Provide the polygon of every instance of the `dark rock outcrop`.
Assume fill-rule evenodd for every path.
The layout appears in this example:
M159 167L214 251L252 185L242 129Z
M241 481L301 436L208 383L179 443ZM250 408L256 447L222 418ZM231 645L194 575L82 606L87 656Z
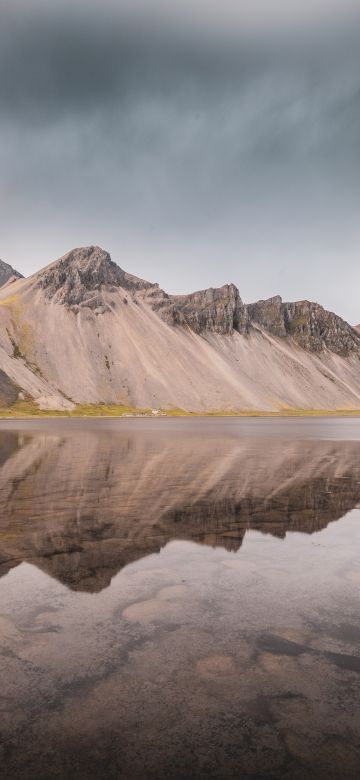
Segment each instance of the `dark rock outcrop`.
M44 291L47 298L52 299L57 303L66 305L76 310L83 306L93 309L103 308L103 301L100 294L103 289L112 289L120 287L131 290L151 288L151 284L127 273L111 260L110 254L97 246L89 246L73 250L47 268L38 275L38 284Z
M39 274L37 284L44 290L46 297L60 304L66 305L76 312L81 306L100 311L106 309L101 294L103 290L113 290L119 287L139 294L140 299L144 300L170 325L187 326L198 333L207 330L230 335L235 329L243 333L248 331L248 320L246 308L242 302L237 288L232 283L219 288L212 288L182 296L168 295L157 284L153 284L127 273L112 261L109 253L96 246L90 246L73 250Z
M222 334L230 334L235 330L244 333L248 332L248 318L246 308L241 299L237 287L231 283L218 288L211 288L182 296L167 296L153 306L170 325L186 326L198 334L207 330Z
M15 384L8 376L4 371L0 369L0 404L5 406L9 405L13 403L17 400L19 392L19 388Z
M250 321L258 324L274 336L283 337L291 336L302 348L314 352L318 352L327 349L340 355L345 356L360 350L360 334L340 317L326 310L318 304L310 301L288 302L283 302L279 295L266 300L247 305Z
M1 287L12 279L15 280L20 278L24 278L22 274L12 268L9 264L4 262L5 261L0 260L0 287Z

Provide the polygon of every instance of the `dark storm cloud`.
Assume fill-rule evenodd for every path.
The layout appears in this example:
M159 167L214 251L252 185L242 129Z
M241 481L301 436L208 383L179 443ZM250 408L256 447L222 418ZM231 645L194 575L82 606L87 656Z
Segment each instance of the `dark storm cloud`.
M337 265L344 262L349 278L349 298L357 270L360 110L360 56L356 29L347 27L322 33L290 30L286 33L242 30L241 24L225 35L213 25L205 30L158 23L149 24L99 4L14 3L3 6L0 22L0 144L2 231L4 245L0 249L3 258L15 262L26 246L30 266L34 268L75 243L103 242L128 269L160 280L163 285L177 290L234 279L247 299L279 291L290 297L316 297L336 309ZM354 307L338 303L337 308L357 320ZM181 254L181 265L169 260ZM136 258L135 267L123 255Z
M33 15L28 19L3 17L0 32L0 95L3 111L37 122L50 121L68 110L76 114L115 100L117 104L129 98L139 100L154 96L167 100L174 98L177 102L186 95L190 101L198 92L206 100L225 86L227 91L236 84L237 90L245 85L249 79L261 73L268 64L261 48L256 51L243 39L239 45L213 46L211 40L177 34L174 29L147 30L116 17L110 26L105 24L101 16L97 19L54 14L48 17Z

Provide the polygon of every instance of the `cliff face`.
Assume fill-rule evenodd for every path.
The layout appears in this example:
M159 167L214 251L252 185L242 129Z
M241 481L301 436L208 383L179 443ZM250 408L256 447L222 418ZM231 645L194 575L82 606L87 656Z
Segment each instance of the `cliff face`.
M182 296L169 296L155 304L154 308L167 323L173 326L187 326L196 333L200 333L206 330L221 334L232 334L234 330L244 334L248 332L248 320L246 308L241 299L238 289L231 283L218 288L211 288Z
M309 351L318 352L327 349L339 355L346 356L360 352L360 335L340 317L326 310L317 303L306 301L284 303L279 295L267 300L248 305L247 310L251 321L257 323L271 334L282 338L290 336L303 348Z
M23 278L22 274L15 270L8 264L1 260L0 261L0 287L1 287L11 280L14 280L18 278Z

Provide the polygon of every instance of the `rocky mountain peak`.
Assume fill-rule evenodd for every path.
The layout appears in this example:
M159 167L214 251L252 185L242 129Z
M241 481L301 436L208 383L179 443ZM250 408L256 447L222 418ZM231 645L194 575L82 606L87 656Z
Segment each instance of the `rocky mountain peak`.
M12 268L12 266L5 262L0 259L0 287L1 287L12 279L15 280L19 278L24 278L23 275L16 270Z
M354 328L337 315L324 309L321 305L311 301L283 302L279 295L264 301L262 300L247 306L250 321L258 324L271 334L280 337L290 336L303 348L309 351L318 352L328 349L337 354L345 356L355 352L359 355L360 349L360 337Z
M112 260L108 252L97 246L88 246L74 249L37 275L37 283L44 291L47 298L75 309L84 305L89 308L98 309L104 305L100 295L103 289L113 290L119 287L130 289L141 289L151 285L143 280L126 273Z

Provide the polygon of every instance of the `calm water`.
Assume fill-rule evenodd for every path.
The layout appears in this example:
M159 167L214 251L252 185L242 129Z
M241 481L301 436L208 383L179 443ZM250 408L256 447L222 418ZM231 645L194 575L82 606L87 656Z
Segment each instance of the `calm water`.
M0 772L4 779L98 778L155 779L196 778L344 780L360 777L360 420L304 420L165 419L161 420L123 420L2 422L0 426Z

